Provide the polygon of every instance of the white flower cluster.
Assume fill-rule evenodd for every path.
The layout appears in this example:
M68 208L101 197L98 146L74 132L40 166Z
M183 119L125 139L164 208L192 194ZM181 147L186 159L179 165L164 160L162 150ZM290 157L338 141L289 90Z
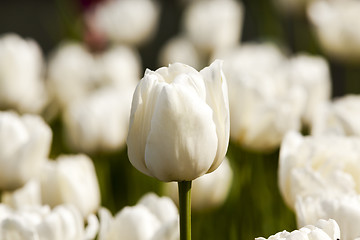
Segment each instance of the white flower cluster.
M148 193L143 196L135 206L126 206L113 217L109 210L103 207L99 208L97 211L98 218L95 214L91 214L84 218L78 208L74 205L70 203L63 203L58 205L51 209L48 205L21 205L21 208L11 208L8 204L0 203L0 239L19 239L28 240L39 239L70 240L114 240L118 239L127 240L175 240L179 239L179 222L178 209L171 199L166 197L159 197L153 193ZM26 190L30 194L34 194L34 191L30 191L31 187ZM28 196L23 194L22 199Z
M103 53L93 54L82 45L78 43L67 43L60 46L54 53L49 61L49 71L48 75L49 85L52 91L54 99L53 107L57 107L62 110L62 114L67 142L70 147L75 150L90 153L101 151L112 151L120 149L124 146L128 128L132 95L139 78L141 69L140 58L135 50L124 45L113 47Z
M0 207L0 239L37 239L86 239L87 231L84 226L84 219L88 219L89 231L97 226L92 224L93 215L99 207L100 201L100 193L93 163L90 158L84 155L64 155L55 160L50 160L48 156L52 139L52 132L49 126L37 115L28 114L21 116L13 112L0 112L0 147L1 151L0 158L0 190L2 191Z
M275 45L265 43L261 44L246 43L218 55L224 60L224 72L228 81L231 124L231 138L241 145L256 151L272 151L278 148L286 132L290 130L300 130L303 124L311 128L318 109L330 99L331 85L329 67L325 59L319 56L313 56L306 54L299 54L289 58Z
M119 239L126 240L130 240L134 239L139 240L175 240L179 239L179 217L177 208L170 198L164 197L159 197L153 193L149 193L144 195L135 206L127 206L120 211L113 217L107 209L103 208L99 209L100 225L100 229L98 237L99 240L114 240Z
M349 240L360 237L360 232L357 227L352 223L360 221L360 180L359 176L360 168L360 138L356 136L336 135L322 134L315 136L303 136L299 133L295 132L289 132L284 139L281 146L279 164L279 185L280 191L285 201L289 207L295 210L299 227L314 223L319 219L333 219L338 223L341 230L341 239Z
M96 235L100 235L98 239L149 239L178 239L178 215L177 208L170 198L160 198L153 194L147 194L135 207L126 207L113 218L107 209L100 207L100 190L93 162L90 158L83 154L59 156L56 160L47 159L52 138L52 133L48 125L38 116L29 114L20 116L13 112L0 112L0 149L2 149L0 157L0 187L2 191L0 207L0 239L60 239L70 240L95 239ZM95 215L99 210L99 220ZM8 144L9 140L13 144Z

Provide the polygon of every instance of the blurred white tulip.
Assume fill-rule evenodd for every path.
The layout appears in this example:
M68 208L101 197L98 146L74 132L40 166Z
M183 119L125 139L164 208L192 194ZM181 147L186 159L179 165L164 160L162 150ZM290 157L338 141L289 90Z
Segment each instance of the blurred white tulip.
M71 103L88 95L97 85L97 79L94 77L96 65L94 57L86 48L86 47L78 43L72 42L65 42L60 45L52 54L49 60L48 72L49 90L53 94L55 101L59 103L60 106L64 107Z
M85 98L103 87L107 88L126 89L130 85L135 85L140 77L141 62L139 56L135 50L124 46L115 46L100 54L93 54L80 43L66 42L59 46L52 56L49 61L48 77L49 81L49 90L52 92L56 102L63 108L68 106L77 101Z
M142 205L148 208L152 214L156 216L158 220L162 223L164 223L168 222L172 220L178 216L178 210L174 203L170 198L166 197L158 197L156 194L152 193L147 193L139 200L137 204Z
M158 231L152 236L151 240L178 240L180 239L179 222L179 217L162 225Z
M166 197L159 197L152 193L148 193L142 197L136 205L131 207L128 206L124 208L113 218L111 214L107 209L103 208L99 209L100 223L100 231L98 237L99 240L116 240L114 239L130 240L172 239L178 239L176 238L164 238L167 236L174 236L179 233L178 224L175 226L175 221L177 224L178 214L177 208L172 200Z
M207 210L215 208L221 206L225 201L229 193L232 183L233 173L228 159L226 157L221 165L214 171L210 173L204 175L196 179L192 182L191 203L192 210L198 212ZM178 204L178 185L174 181L169 183L165 183L164 190L166 195L170 196L174 202Z
M1 198L1 202L5 204L6 204L14 209L30 208L36 206L38 207L42 205L41 195L41 191L40 182L36 180L32 179L27 182L23 187L15 190L16 191L10 192L6 191L2 193Z
M219 50L229 48L237 45L240 41L243 22L243 9L242 5L239 1L227 0L205 0L201 1L192 1L184 13L183 23L185 32L198 48L206 54L210 55Z
M285 201L290 208L294 209L295 201L297 197L310 196L336 196L360 193L360 138L336 136L319 136L315 137L311 136L304 137L296 132L289 132L285 137L281 145L279 160L278 178L280 191Z
M140 45L151 39L152 36L156 33L157 29L158 21L160 17L160 9L156 1L150 0L116 0L112 1L104 1L95 8L93 23L95 28L113 42L134 45Z
M303 116L304 123L311 128L314 120L315 116L323 104L330 101L331 93L331 84L330 71L329 66L325 58L318 56L314 56L307 54L298 54L289 59L288 75L290 83L297 86L302 87L305 91L307 96Z
M0 109L15 109L22 113L41 113L47 102L47 95L45 87L43 72L44 70L44 65L42 53L40 48L36 42L30 39L24 39L15 34L7 34L0 36Z
M90 214L96 212L100 204L100 192L94 165L90 158L85 155L80 154L78 155L64 155L57 158L56 161L47 161L43 168L40 180L41 184L42 202L51 206L52 207L65 203L74 205L79 209L83 217L86 217Z
M140 78L142 69L141 60L140 56L136 49L123 45L115 45L99 55L95 55L96 58L97 70L98 85L106 87L108 86L113 87L119 89L127 89L129 86L134 87L138 82Z
M360 195L340 195L336 197L332 196L324 196L313 198L314 197L298 198L296 202L296 209L297 223L299 227L301 227L309 224L313 224L320 219L326 219L330 218L335 220L338 224L341 231L341 235L340 239L345 240L352 240L360 237L360 230L357 223L360 223Z
M104 240L113 240L117 239L130 240L141 240L150 239L160 227L160 222L145 206L139 205L138 206L126 207L117 214L114 219L108 231ZM102 238L98 240L103 240Z
M283 231L269 237L268 240L294 240L292 239L301 240L340 240L340 229L336 221L332 219L326 220L321 219L312 225L308 225L303 227L298 230L295 230L291 232ZM264 240L267 238L259 237L254 240Z
M134 50L128 47L122 46L115 46L100 54L92 54L82 45L73 43L60 46L50 61L49 74L50 86L54 93L55 98L62 107L65 130L66 141L69 147L75 150L88 153L92 153L100 151L111 151L118 150L124 146L128 131L131 102L133 93L140 77L140 71L141 67L140 58Z
M360 136L360 95L345 95L323 105L315 116L314 124L312 130L312 135L335 135L356 136Z
M155 71L146 70L145 75L136 88L133 99L131 111L129 132L127 142L129 159L133 166L143 173L163 181L189 181L214 170L221 164L227 151L229 136L229 114L227 88L226 80L222 71L222 62L217 60L199 72L188 65L177 63L159 69Z
M16 211L10 210L4 205L0 205L0 211L2 213L0 219L0 239L39 240L51 239L52 240L84 240L84 222L80 213L73 205L64 205L58 206L52 210L47 206L29 209L24 209Z
M186 64L195 68L199 70L204 66L205 61L192 42L185 36L178 36L171 39L164 45L160 51L159 56L159 66L166 66L173 63L178 62Z
M306 101L306 89L298 84L293 84L288 77L287 59L280 49L273 45L265 43L261 44L254 44L248 43L234 49L220 53L218 57L224 59L224 73L228 81L229 91L231 133L231 137L233 141L249 149L259 151L272 151L278 148L285 133L290 130L299 130L301 126L300 118L303 112Z
M0 189L5 190L13 190L22 186L30 179L37 176L40 172L42 165L46 160L49 154L52 137L52 132L49 126L44 122L42 118L36 115L26 115L20 116L13 112L0 112Z
M338 60L348 62L360 62L360 33L358 30L360 27L360 22L357 20L360 13L360 2L356 0L332 1L318 0L310 4L307 11L309 19L317 36L319 42L324 51L331 57Z
M70 105L63 113L63 120L67 145L71 148L75 150L88 153L101 152L106 152L118 150L124 147L126 142L126 138L128 133L129 121L132 95L136 86L135 85L126 89L118 90L111 88L103 89L99 90L88 97Z

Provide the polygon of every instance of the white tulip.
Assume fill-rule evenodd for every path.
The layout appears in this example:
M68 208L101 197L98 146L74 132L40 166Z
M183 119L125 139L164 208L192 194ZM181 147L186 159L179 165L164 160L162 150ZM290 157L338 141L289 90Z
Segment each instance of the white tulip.
M41 113L47 102L47 96L45 88L43 72L44 64L41 50L37 43L30 39L23 39L19 36L15 34L5 34L0 37L0 108L4 108L8 109L13 108L23 113Z
M220 54L224 61L224 72L228 80L231 124L231 137L233 141L249 149L259 151L272 151L278 148L284 135L290 130L299 130L301 126L300 120L306 101L306 92L304 87L293 84L288 77L287 59L276 46L269 44L251 44L249 43Z
M141 59L139 53L134 49L124 45L115 45L99 55L95 55L96 59L97 69L97 75L99 86L110 86L121 90L126 89L130 86L136 85L141 76L142 67L141 63Z
M159 63L162 67L176 62L180 62L186 64L195 68L196 69L201 69L205 62L203 58L194 45L186 36L178 36L171 39L164 45L160 51L159 56Z
M156 194L152 193L147 193L139 200L137 204L139 205L143 205L149 209L152 214L156 216L158 220L162 223L164 223L168 222L172 220L178 216L178 210L174 203L170 198L166 197L158 197Z
M357 19L360 13L360 2L356 0L334 1L318 0L309 5L307 12L309 19L314 29L321 46L327 54L331 57L341 61L353 62L354 61L358 62L360 59L360 32L356 30L360 28L360 23Z
M54 240L80 240L84 239L84 223L81 214L74 206L68 205L61 205L52 210L47 206L29 209L25 209L17 211L9 210L3 211L0 220L0 239L39 240L51 239ZM6 209L6 206L0 204L0 209L2 208Z
M305 90L307 97L303 115L303 120L308 126L312 127L313 122L316 114L319 110L321 106L330 100L331 92L331 82L329 65L325 59L319 56L313 56L306 54L299 54L292 57L289 61L289 77L291 84L301 87Z
M179 232L178 227L178 215L177 208L173 202L168 197L159 197L152 193L150 193L143 196L135 206L130 207L128 206L124 208L113 218L108 210L104 208L99 209L100 223L100 229L98 237L99 240L113 240L117 239L128 240L140 240L161 239L167 236L173 236Z
M137 84L140 74L141 65L140 58L134 49L123 46L115 46L100 54L93 54L81 44L72 42L62 43L53 54L49 61L49 66L48 73L50 91L52 91L56 102L63 108L68 106L77 101L88 97L95 92L104 88L115 88L121 91L127 91L128 87Z
M310 197L302 198L298 198L296 202L296 213L298 226L301 227L308 224L313 224L319 219L325 219L330 218L335 220L338 224L340 228L341 232L341 240L352 240L360 237L360 230L357 223L359 223L360 219L360 195L343 195L337 197L329 196L315 197L317 198Z
M23 187L15 190L16 191L10 192L3 192L1 196L1 202L8 205L15 209L28 208L36 206L41 206L42 204L41 197L41 193L40 182L36 180L32 179L27 182Z
M178 240L180 239L179 222L179 218L177 218L162 225L158 231L152 236L151 240Z
M134 93L131 111L129 132L127 140L129 159L133 166L145 174L163 181L189 181L214 170L220 165L227 151L229 135L229 112L226 80L221 69L222 61L216 61L199 72L191 67L184 64L176 63L159 69L155 71L146 70L145 75L138 85Z
M160 222L145 206L139 205L138 206L126 207L117 214L104 240L110 240L121 239L128 240L126 239L137 240L150 239L153 234L160 228Z
M327 220L320 219L315 225L308 225L298 230L295 230L291 232L283 231L269 237L268 240L294 240L292 239L301 240L340 240L340 230L338 225L335 220L331 219ZM265 240L265 238L261 237L259 238L255 238L255 240Z
M225 201L229 193L232 183L233 173L228 159L226 157L221 165L214 171L208 174L206 174L196 179L192 182L191 205L193 211L201 211L211 209L222 205ZM165 184L165 193L171 197L174 202L178 204L178 187L175 182L171 182Z
M104 88L95 92L90 96L70 105L63 113L63 121L65 130L66 142L71 149L88 153L114 151L123 148L125 145L128 132L132 95L135 88L135 84L133 87L130 86L121 90L118 90L110 88Z
M94 166L90 158L82 154L78 155L59 156L56 161L47 161L42 171L41 178L41 191L43 204L47 204L53 207L65 203L75 205L80 211L83 216L86 217L97 210L100 204L100 192L95 170Z
M360 128L359 124L360 118L360 95L347 95L338 98L333 101L323 105L318 113L315 118L314 125L312 131L312 135L335 135L356 136L360 136Z
M48 75L49 87L53 94L56 101L62 106L66 106L70 103L87 96L97 85L94 71L96 65L94 57L83 45L73 42L67 42L61 44L52 54L49 60Z
M52 137L52 133L50 128L39 116L33 115L24 115L21 117L15 113L11 112L0 112L0 189L7 190L13 190L24 185L29 180L39 174L40 169L47 158L50 148Z
M53 73L50 78L52 80L54 89L60 101L63 105L63 118L65 129L65 134L69 147L75 150L88 153L92 153L102 151L112 151L120 149L125 145L126 137L128 132L130 111L132 96L139 78L140 78L140 62L139 57L134 50L124 46L116 46L99 55L93 55L79 45L68 45L59 49L57 54L53 59L52 65ZM75 63L69 63L66 59L71 57L73 55L72 59ZM74 72L73 76L69 75Z
M36 226L37 231L40 235L40 239L49 239L60 240L64 239L73 240L82 239L84 232L84 223L80 212L74 207L70 205L68 206L63 206L61 205L54 208L51 213L44 217L43 221Z
M360 193L360 151L360 138L336 136L322 136L314 137L312 136L304 137L295 132L289 132L283 140L280 151L278 177L280 191L285 201L290 208L294 208L296 197L309 196L319 196L323 195L330 196L339 196L339 195Z
M243 8L240 2L231 0L213 0L209 1L193 1L185 11L183 24L185 29L185 32L198 48L207 54L211 54L216 51L229 48L234 46L240 42L240 40L243 22Z
M97 29L113 42L122 43L132 45L139 45L144 43L152 37L157 29L160 11L159 7L155 1L149 0L117 0L113 1L107 1L100 4L96 7L94 15L94 24Z

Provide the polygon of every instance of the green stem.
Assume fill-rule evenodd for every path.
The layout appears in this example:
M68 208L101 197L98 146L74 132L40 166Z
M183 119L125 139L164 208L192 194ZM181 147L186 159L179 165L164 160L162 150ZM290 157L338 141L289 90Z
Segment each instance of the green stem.
M180 218L180 240L191 240L191 186L192 182L190 181L180 181L182 182L178 182L179 196Z

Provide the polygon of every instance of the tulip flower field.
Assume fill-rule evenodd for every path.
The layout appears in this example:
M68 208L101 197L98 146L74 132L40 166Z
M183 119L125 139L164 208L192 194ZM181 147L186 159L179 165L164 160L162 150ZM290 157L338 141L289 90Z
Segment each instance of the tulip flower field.
M36 0L0 1L0 240L168 240L213 239L239 240L245 239L360 240L360 22L360 2L356 0L127 0L64 0L58 1Z

